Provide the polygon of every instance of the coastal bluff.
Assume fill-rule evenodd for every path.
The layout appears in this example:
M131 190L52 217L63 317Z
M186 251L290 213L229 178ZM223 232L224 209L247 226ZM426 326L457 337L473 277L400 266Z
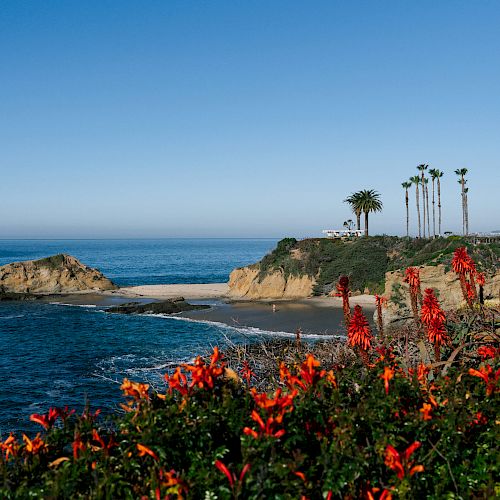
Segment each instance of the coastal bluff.
M41 259L10 263L0 267L0 293L23 294L55 294L88 291L94 291L115 290L117 286L96 269L86 266L73 256L65 254L60 254Z
M292 299L310 297L313 293L313 288L315 283L314 279L309 276L305 275L298 276L286 275L282 270L278 269L268 273L261 279L259 267L250 266L233 270L230 275L228 297L235 299L262 300L271 299Z

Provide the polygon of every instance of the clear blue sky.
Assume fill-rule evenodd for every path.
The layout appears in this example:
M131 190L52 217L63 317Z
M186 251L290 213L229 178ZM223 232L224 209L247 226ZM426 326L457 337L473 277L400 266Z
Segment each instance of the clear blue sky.
M370 217L373 233L404 233L405 227L403 181L415 173L415 165L424 162L443 171L443 230L461 230L460 190L453 171L461 166L469 168L471 230L500 229L498 206L500 166L500 1L294 1L290 0L166 1L37 1L3 0L0 7L0 237L92 237L251 236L318 235L323 228L339 227L351 214L342 201L353 189L374 188L383 195L384 213Z

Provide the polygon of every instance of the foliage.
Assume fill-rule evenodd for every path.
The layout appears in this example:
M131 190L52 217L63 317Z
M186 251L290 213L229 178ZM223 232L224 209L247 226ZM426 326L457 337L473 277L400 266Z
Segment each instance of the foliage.
M319 295L330 292L341 275L348 275L352 290L364 290L367 286L372 293L382 293L384 289L385 272L413 266L444 264L450 271L453 253L459 247L466 246L471 256L478 264L479 269L488 273L497 271L500 252L500 247L497 243L473 245L465 238L457 237L426 239L410 239L384 235L345 241L332 239L307 239L299 241L292 238L287 238L279 242L275 250L263 258L259 264L261 279L268 273L278 269L282 270L286 276L297 276L305 274L316 278L315 294Z
M164 394L152 393L146 385L126 381L122 387L128 400L125 415L117 418L113 427L105 427L87 410L81 417L63 411L50 421L36 416L35 421L42 421L44 433L36 438L7 438L2 445L0 496L6 498L282 498L367 498L379 489L396 498L492 498L500 493L498 449L499 425L495 421L499 412L498 386L497 357L460 369L450 370L446 377L433 378L427 367L405 371L396 357L388 350L381 349L371 357L369 368L357 364L326 371L311 354L300 364L280 367L281 386L274 394L261 393L249 387L231 372L224 373L224 363L216 351L209 363L198 359L194 365L180 367L169 378L169 390Z

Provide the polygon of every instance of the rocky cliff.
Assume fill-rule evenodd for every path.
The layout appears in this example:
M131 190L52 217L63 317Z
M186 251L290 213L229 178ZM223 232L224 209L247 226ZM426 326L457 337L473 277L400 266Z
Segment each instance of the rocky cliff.
M228 296L232 298L247 299L281 299L304 298L312 295L315 282L314 279L307 275L297 276L290 275L286 276L282 270L278 269L268 273L261 278L259 267L255 266L247 267L236 269L230 274Z
M419 266L422 294L426 288L433 288L444 311L455 309L465 304L457 274L450 270L444 264L435 266ZM389 300L382 313L384 325L389 328L399 326L412 319L409 291L408 285L403 282L404 276L404 270L386 272L385 290L384 294ZM484 290L484 297L486 301L490 300L498 301L500 297L500 272L487 274Z
M53 294L94 290L98 291L105 290L110 290L118 288L98 270L86 266L73 256L61 254L38 260L17 262L0 267L0 292L28 294Z

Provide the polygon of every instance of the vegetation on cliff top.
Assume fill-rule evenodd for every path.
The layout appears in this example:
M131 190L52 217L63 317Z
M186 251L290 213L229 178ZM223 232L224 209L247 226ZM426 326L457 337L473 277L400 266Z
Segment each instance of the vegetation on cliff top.
M335 283L341 275L349 276L352 289L362 291L367 288L373 293L382 293L384 289L385 272L412 266L445 264L449 268L454 249L465 245L478 264L479 269L488 273L497 270L500 256L500 245L496 243L472 245L465 238L454 236L446 238L426 239L411 239L384 235L345 241L324 238L299 240L292 238L286 238L280 241L275 249L261 260L259 264L261 277L277 269L282 270L286 276L308 275L317 278L314 293L320 295L331 291Z

